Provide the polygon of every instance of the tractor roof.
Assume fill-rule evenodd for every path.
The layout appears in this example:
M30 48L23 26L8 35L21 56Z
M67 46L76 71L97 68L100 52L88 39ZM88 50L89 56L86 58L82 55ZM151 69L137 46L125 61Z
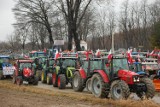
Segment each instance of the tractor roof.
M33 61L34 60L30 60L20 59L22 60L17 60L18 62L23 63L32 63Z
M11 58L9 56L5 55L0 55L0 58Z
M36 53L38 51L32 51L29 53Z

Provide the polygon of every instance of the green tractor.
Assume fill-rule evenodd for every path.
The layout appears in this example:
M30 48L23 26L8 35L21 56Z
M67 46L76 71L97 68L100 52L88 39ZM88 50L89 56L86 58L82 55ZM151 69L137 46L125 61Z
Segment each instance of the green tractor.
M41 74L46 62L46 58L47 59L44 55L43 57L39 57L34 59L34 65L33 63L34 67L34 71L36 72L36 75L39 79L40 82L41 78Z
M72 87L72 80L74 72L77 67L78 63L78 60L77 53L72 53L68 54L62 53L61 57L60 57L56 60L56 64L58 65L56 65L52 75L52 79L53 83L52 81L54 87L58 87L60 89L65 89L67 84L70 83Z
M52 83L52 74L55 67L54 68L55 60L52 58L47 58L46 61L45 65L43 67L41 74L41 82L43 83L47 83L49 85L53 84Z

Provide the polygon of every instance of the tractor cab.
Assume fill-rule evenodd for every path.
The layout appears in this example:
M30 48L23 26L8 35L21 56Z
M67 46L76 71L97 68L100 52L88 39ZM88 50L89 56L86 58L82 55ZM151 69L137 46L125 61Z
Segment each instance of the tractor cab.
M35 75L35 73L33 69L33 60L20 59L16 61L15 66L16 69L13 75L13 82L14 84L17 83L15 84L20 85L24 82L22 81L26 81L30 84L37 85L38 83L38 79Z
M76 69L80 68L78 56L78 54L76 53L70 52L72 53L61 53L61 56L56 59L56 65L52 76L53 84L54 87L58 87L60 89L64 89L68 83L72 83L72 81L73 75Z

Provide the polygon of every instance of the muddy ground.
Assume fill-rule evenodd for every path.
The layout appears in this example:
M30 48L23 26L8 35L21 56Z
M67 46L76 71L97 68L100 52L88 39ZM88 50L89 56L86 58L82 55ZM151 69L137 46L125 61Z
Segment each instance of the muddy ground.
M0 88L0 107L92 107L90 106L95 107L101 107L99 106L105 107L102 105L94 104L93 106L93 104L82 101L79 101L74 99L61 96L56 96L42 95L26 92L22 92L8 89L2 88Z
M142 101L138 99L120 100L122 101L114 101L110 99L104 99L96 98L91 94L85 91L81 93L79 92L74 92L70 87L66 87L68 88L64 90L60 90L57 88L55 88L51 85L42 84L40 81L38 86L35 86L24 84L22 86L18 86L7 80L2 80L4 81L0 81L0 107L145 107L160 107L160 104L157 103L153 100L148 100ZM158 94L155 96L159 97ZM160 100L157 101L160 102Z

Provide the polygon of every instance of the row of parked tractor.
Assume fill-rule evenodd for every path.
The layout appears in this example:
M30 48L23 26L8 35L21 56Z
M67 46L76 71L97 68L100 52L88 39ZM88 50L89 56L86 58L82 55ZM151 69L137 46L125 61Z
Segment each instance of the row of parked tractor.
M141 99L148 98L146 99L153 98L155 94L155 89L159 89L154 87L159 85L154 85L154 80L159 82L160 74L158 64L155 59L153 63L147 58L146 59L146 54L138 52L134 52L134 53L130 50L125 53L120 53L112 54L111 52L103 51L98 50L96 53L89 51L68 52L68 51L63 52L59 52L55 49L52 50L42 51L34 51L30 52L28 57L15 59L12 59L12 65L9 61L10 57L4 56L0 57L0 62L1 66L0 73L0 79L3 79L8 76L12 76L13 80L12 79L13 83L19 85L23 84L23 81L27 81L29 85L30 84L37 85L39 81L46 84L51 85L60 89L65 89L68 84L72 87L74 91L81 92L85 89L90 92L96 97L103 98L107 98L109 97L115 100L123 99L127 99L131 93L136 93ZM148 66L152 64L151 63L157 64L157 66L154 66L151 70ZM144 57L142 59L141 53Z

